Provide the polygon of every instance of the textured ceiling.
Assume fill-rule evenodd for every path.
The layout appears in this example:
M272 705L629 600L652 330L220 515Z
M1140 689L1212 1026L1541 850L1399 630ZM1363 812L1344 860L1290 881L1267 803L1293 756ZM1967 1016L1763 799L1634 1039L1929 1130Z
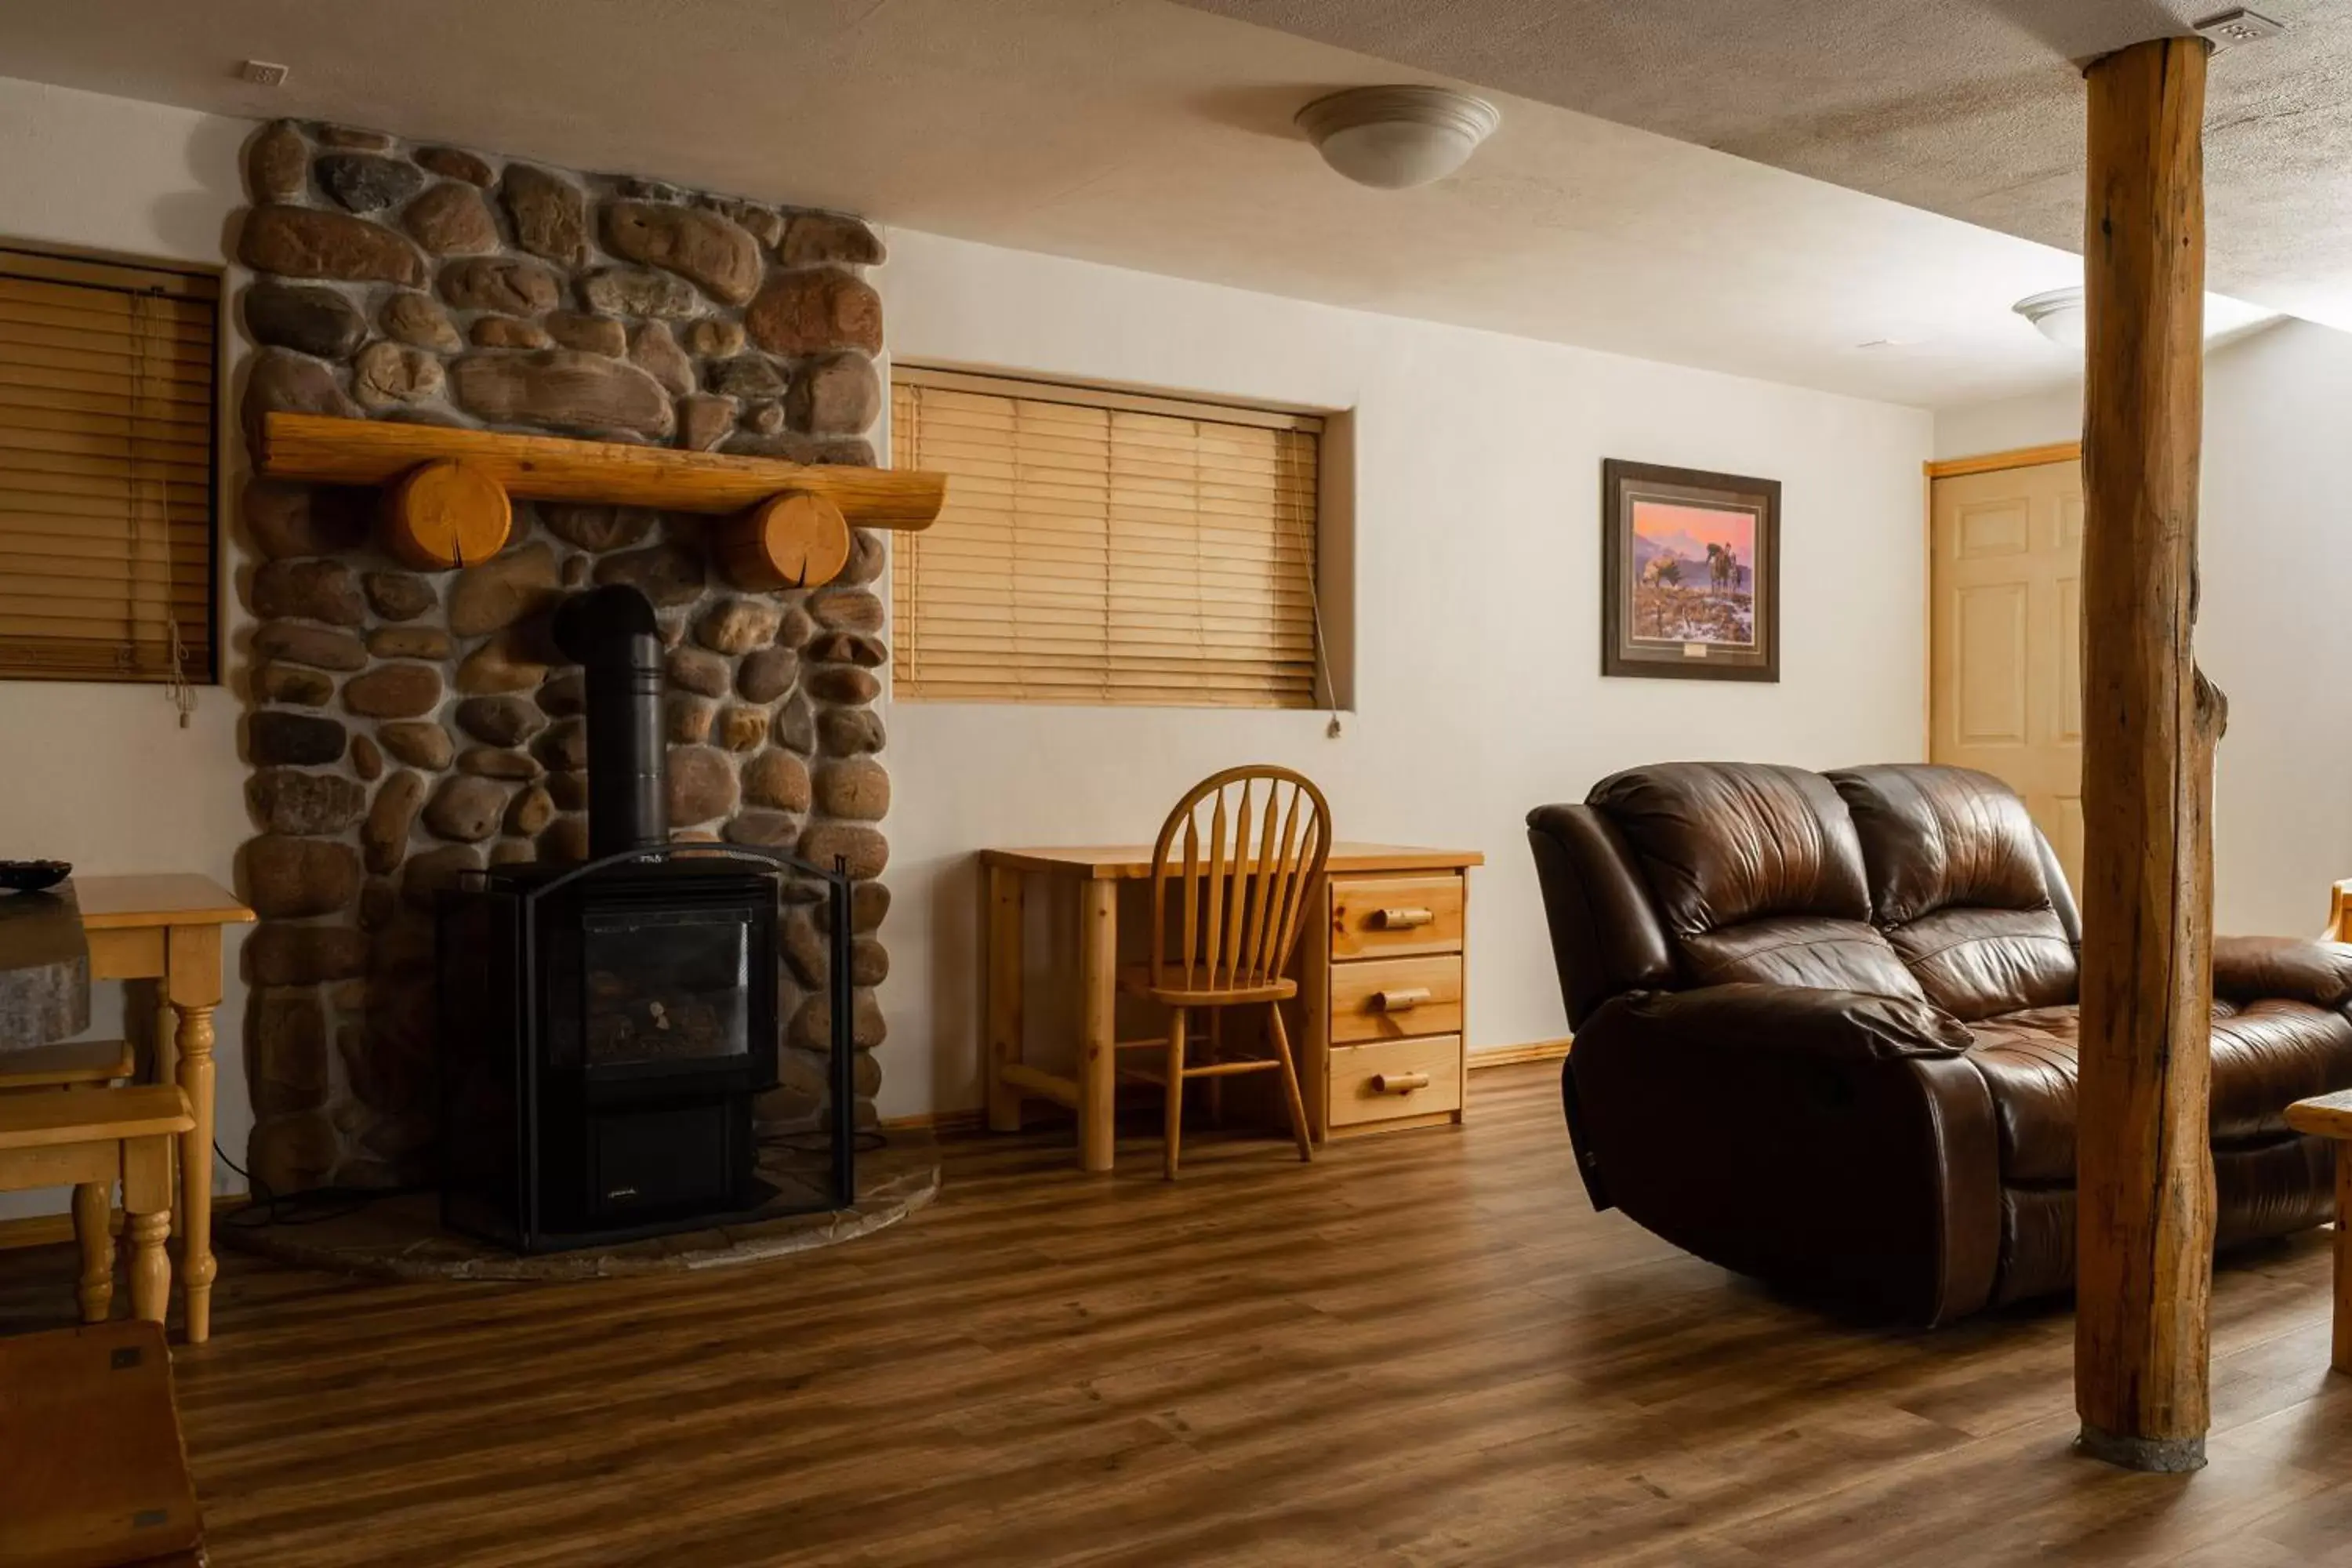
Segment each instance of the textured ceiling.
M2076 280L2080 265L2064 252L1592 116L1499 93L1504 128L1460 175L1416 192L1369 192L1330 174L1290 125L1299 104L1336 87L1394 79L1395 65L1349 49L1150 0L167 0L0 4L0 71L41 81L236 115L326 117L586 168L646 173L711 189L864 212L887 223L1291 296L1484 328L1896 401L1945 406L2064 380L2069 361L2007 310L2019 296ZM292 67L284 88L257 89L235 75L246 57ZM1616 58L1627 79L1689 72L1654 54ZM1393 20L1439 6L1364 5ZM2046 49L2032 68L2067 90ZM1727 103L1754 98L1753 85L1725 79ZM1676 10L1667 0L1631 0L1629 11ZM1886 79L1863 97L1903 98ZM1797 102L1811 83L1778 89Z
M2056 247L2081 249L2084 107L2078 62L2228 9L2230 0L1186 0L1182 3L1694 142ZM2340 0L2259 0L2253 9L2289 26L2284 37L2218 52L2210 70L2207 142L2209 284L2222 292L2352 330L2352 6Z

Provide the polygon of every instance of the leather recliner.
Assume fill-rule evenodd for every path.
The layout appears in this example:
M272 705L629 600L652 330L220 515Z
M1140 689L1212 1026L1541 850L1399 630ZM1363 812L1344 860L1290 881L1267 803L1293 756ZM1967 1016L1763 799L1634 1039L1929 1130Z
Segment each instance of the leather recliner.
M1622 772L1595 785L1584 805L1538 807L1528 822L1574 1042L1562 1079L1570 1131L1589 1195L1694 1254L1829 1306L1926 1324L2072 1288L2079 919L2052 848L2007 785L1979 772L1927 765L1864 766L1825 774L1753 763L1673 763ZM2352 1086L2352 947L2284 939L2221 938L2214 942L2211 1126L2221 1247L2323 1225L2333 1215L2330 1148L2284 1126L2293 1100Z

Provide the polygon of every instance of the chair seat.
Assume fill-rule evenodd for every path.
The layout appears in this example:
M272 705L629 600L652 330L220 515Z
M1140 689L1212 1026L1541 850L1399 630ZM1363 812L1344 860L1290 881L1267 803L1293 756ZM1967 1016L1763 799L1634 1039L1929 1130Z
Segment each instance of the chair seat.
M1144 995L1169 1006L1221 1006L1289 1000L1297 994L1297 983L1286 976L1241 987L1219 983L1218 977L1202 969L1194 971L1195 985L1153 985L1148 963L1123 967L1120 976L1121 989L1132 994ZM1182 970L1172 966L1164 973L1181 982Z

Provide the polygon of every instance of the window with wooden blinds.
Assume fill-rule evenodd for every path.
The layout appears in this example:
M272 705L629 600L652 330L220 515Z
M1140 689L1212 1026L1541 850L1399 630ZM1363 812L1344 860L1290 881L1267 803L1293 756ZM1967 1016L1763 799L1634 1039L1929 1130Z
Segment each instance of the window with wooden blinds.
M894 691L915 700L1308 708L1320 701L1316 591L1319 420L1309 416L901 366L892 374L893 464L948 475L947 505L931 529L894 537Z
M217 279L213 277L0 248L0 677L208 683L215 680L215 497Z

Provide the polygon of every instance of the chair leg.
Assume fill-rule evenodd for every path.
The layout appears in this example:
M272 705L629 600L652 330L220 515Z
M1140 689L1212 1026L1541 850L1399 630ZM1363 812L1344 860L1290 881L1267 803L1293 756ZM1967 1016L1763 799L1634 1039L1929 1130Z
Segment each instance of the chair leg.
M1269 1004L1271 1017L1271 1037L1280 1065L1280 1072L1292 1128L1302 1162L1311 1163L1313 1156L1312 1144L1304 1108L1302 1096L1279 1004Z
M168 1311L171 1268L163 1243L171 1229L173 1194L171 1177L173 1137L167 1136L127 1139L123 1143L122 1190L126 1235L131 1252L129 1271L133 1316L162 1325Z
M1211 1126L1222 1130L1223 1126L1223 1076L1212 1076L1205 1080L1206 1113ZM1224 1058L1222 1023L1225 1009L1213 1008L1209 1011L1209 1061L1222 1062Z
M113 1290L114 1242L110 1228L111 1184L89 1183L75 1185L72 1197L72 1217L82 1264L78 1296L83 1323L105 1322L110 1312Z
M1175 1180L1179 1171L1181 1131L1185 1080L1186 1009L1181 1006L1171 1008L1166 1064L1166 1097L1164 1111L1164 1139L1163 1173L1165 1179Z
M170 1266L163 1246L172 1221L168 1209L162 1212L127 1215L132 1252L130 1272L133 1315L138 1319L161 1324L164 1321L169 1296Z

